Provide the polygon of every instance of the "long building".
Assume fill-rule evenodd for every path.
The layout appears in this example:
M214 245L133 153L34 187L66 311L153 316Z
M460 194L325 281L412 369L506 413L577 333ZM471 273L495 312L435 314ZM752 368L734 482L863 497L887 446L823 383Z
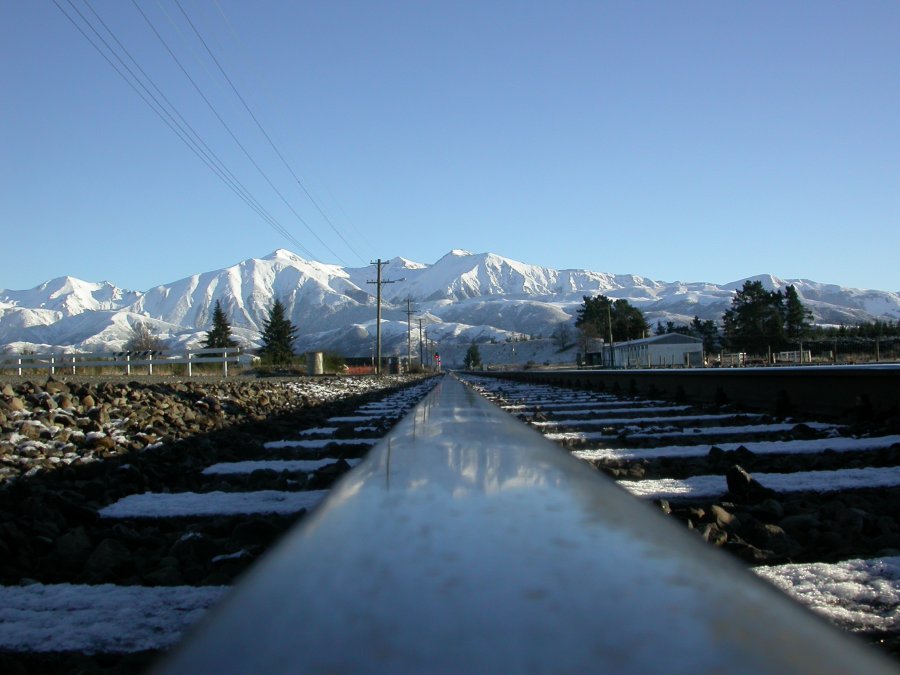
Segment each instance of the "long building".
M678 333L669 333L613 344L613 368L682 367L700 367L704 365L703 339ZM609 366L609 348L607 344L596 351L588 352L585 356L585 364L591 366Z

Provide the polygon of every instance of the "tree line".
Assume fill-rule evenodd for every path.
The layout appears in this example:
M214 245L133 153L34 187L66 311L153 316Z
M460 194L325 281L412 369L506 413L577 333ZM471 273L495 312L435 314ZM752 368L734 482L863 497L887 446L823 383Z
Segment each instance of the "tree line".
M289 364L295 356L293 344L296 338L297 328L287 317L286 309L281 301L276 299L269 311L268 318L264 321L261 339L262 345L257 352L264 363L276 365ZM233 339L231 324L218 299L214 307L211 327L203 343L204 349L222 349L238 347L237 342ZM130 351L162 351L165 347L164 342L150 330L146 324L139 322L132 329L132 335L124 347Z
M726 350L756 354L799 348L801 343L827 342L842 344L900 337L900 322L877 321L850 326L828 327L812 325L812 313L804 306L795 287L789 284L784 290L767 290L760 281L747 281L733 296L730 308L722 315L721 326L714 320L702 320L696 315L689 325L658 321L655 328L655 334L679 333L702 339L705 352L710 353ZM584 297L582 306L577 310L575 325L584 341L594 338L619 342L647 337L648 327L641 310L623 299L613 300L603 295Z

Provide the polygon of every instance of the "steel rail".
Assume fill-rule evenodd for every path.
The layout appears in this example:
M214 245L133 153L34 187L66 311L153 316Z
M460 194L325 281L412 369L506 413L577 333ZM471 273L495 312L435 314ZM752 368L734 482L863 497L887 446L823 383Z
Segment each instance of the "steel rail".
M447 377L333 489L328 498L263 559L157 670L162 673L528 672L703 673L895 673L894 665L878 653L826 623L657 512L451 377Z

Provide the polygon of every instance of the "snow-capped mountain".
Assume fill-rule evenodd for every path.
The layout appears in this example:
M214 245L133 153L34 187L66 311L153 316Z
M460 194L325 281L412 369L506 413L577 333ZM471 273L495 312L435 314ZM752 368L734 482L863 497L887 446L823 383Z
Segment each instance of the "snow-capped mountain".
M109 282L93 283L63 276L26 291L0 291L0 348L8 350L60 348L79 350L120 349L136 323L143 322L173 347L197 346L211 325L213 307L218 300L229 317L235 338L249 347L258 345L260 332L274 298L280 298L299 331L297 350L334 350L348 355L369 356L375 331L375 267L347 268L306 260L284 249L262 258L250 258L227 268L197 274L141 293L118 288ZM560 270L523 263L491 253L474 254L455 249L431 265L397 257L384 263L382 274L382 314L383 354L405 353L407 342L407 300L415 313L413 334L418 338L419 316L427 326L427 337L447 344L506 339L520 334L548 336L559 322L572 322L584 296L601 294L624 299L641 308L651 324L659 320L687 323L694 317L719 320L745 279L722 285L700 282L662 282L638 276L609 274L584 270ZM805 280L783 280L768 274L753 278L773 290L793 284L818 323L849 324L876 319L900 320L900 294L885 291L853 289Z
M68 276L63 276L46 282L32 289L23 291L0 291L0 302L33 309L55 312L62 316L72 316L90 310L118 310L129 306L140 298L141 293L121 289L108 282L95 283L87 282Z

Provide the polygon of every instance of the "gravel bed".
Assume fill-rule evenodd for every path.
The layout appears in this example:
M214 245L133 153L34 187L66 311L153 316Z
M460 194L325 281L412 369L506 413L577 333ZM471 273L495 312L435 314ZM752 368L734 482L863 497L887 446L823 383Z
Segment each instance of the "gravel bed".
M340 460L307 473L257 471L249 475L203 475L203 469L218 462L231 462L268 457L297 457L288 450L266 449L267 442L297 437L301 429L324 426L330 417L348 415L367 402L381 399L391 391L422 379L416 375L382 377L200 378L93 378L5 379L0 384L0 585L77 583L152 586L229 586L305 513L190 517L155 519L100 517L100 510L126 496L150 492L283 491L326 490L351 467L346 460L363 456L371 446L354 444L304 453L303 458L334 457ZM0 653L0 671L14 673L93 672L136 672L151 661L153 654L112 655ZM368 432L372 435L385 434L387 423Z

